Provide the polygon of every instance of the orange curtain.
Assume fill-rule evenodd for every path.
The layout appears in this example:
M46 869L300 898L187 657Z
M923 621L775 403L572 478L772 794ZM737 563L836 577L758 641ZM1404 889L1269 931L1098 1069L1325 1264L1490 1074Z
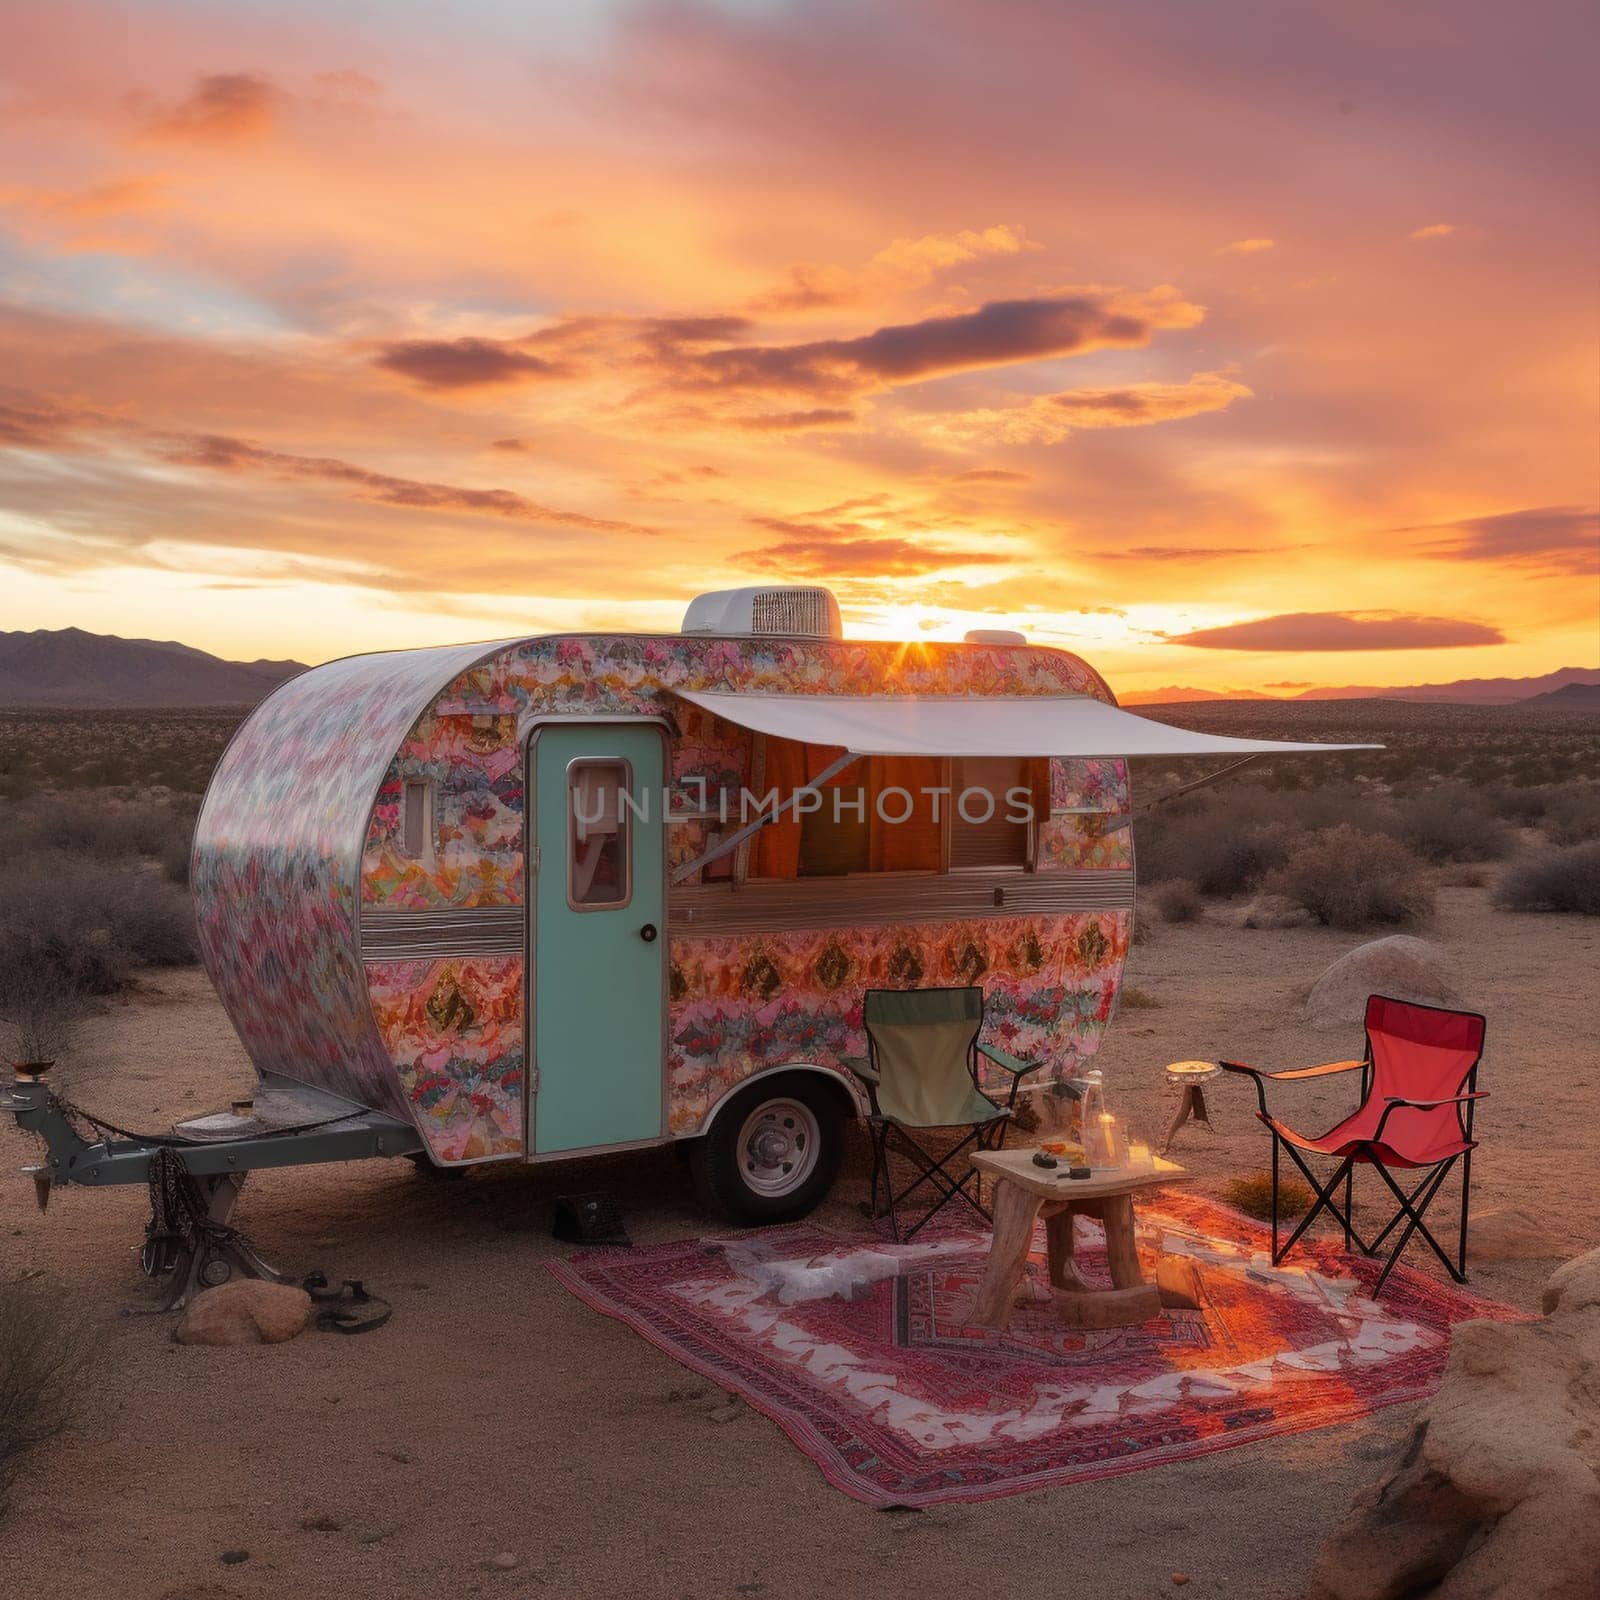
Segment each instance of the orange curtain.
M868 762L869 865L875 871L939 870L941 863L942 822L934 820L934 797L921 791L945 784L943 761L935 757L875 757ZM878 796L891 787L906 791L913 798L910 813L904 821L888 821L879 813ZM903 796L895 793L883 806L889 817L898 818L907 806ZM944 795L941 814L951 806L951 796Z
M791 798L795 791L814 782L817 776L844 753L842 747L821 747L770 737L765 740L764 774L759 791L764 794L777 790L780 803ZM792 807L755 834L750 876L768 878L795 878L798 874L802 821ZM822 787L827 788L858 781L859 764L846 768Z

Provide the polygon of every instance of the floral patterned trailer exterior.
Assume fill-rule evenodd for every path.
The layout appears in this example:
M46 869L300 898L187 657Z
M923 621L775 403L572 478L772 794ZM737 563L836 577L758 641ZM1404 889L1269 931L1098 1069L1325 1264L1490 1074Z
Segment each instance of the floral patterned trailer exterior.
M990 1041L1069 1076L1094 1055L1113 1010L1130 936L1134 880L1126 757L1327 748L1208 738L1119 712L1103 679L1078 657L1008 636L958 644L846 641L826 590L759 590L696 601L683 634L554 636L354 657L310 670L277 689L242 726L219 765L197 824L193 877L205 965L257 1070L411 1122L435 1165L553 1157L704 1135L732 1109L742 1149L773 1152L817 1107L857 1108L844 1059L863 1055L862 997L869 987L982 984Z

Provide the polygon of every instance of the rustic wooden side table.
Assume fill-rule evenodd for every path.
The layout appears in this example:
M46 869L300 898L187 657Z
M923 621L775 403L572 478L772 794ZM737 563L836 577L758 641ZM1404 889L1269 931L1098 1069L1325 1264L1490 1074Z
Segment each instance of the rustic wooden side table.
M1135 1246L1133 1196L1142 1191L1189 1180L1189 1175L1179 1165L1156 1157L1150 1167L1096 1172L1089 1179L1070 1179L1065 1165L1050 1170L1033 1165L1031 1150L974 1153L971 1164L994 1181L994 1229L990 1256L968 1319L972 1324L999 1328L1009 1320L1016 1292L1024 1274L1035 1223L1042 1214L1046 1221L1050 1288L1059 1320L1070 1327L1099 1328L1137 1324L1158 1315L1162 1305L1159 1284L1144 1279ZM1074 1218L1078 1215L1096 1216L1104 1225L1112 1288L1098 1288L1085 1282L1074 1259Z

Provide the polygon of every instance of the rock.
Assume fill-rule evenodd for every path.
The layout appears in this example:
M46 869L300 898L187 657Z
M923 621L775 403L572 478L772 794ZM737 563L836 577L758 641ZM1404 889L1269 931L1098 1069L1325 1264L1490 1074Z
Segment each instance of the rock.
M1438 1005L1458 1003L1453 970L1448 954L1435 943L1407 935L1395 935L1360 945L1330 965L1312 987L1305 1005L1311 1025L1322 1028L1362 1023L1368 999L1374 993Z
M491 1558L486 1564L491 1569L503 1571L509 1571L515 1569L519 1564L519 1558L516 1554L509 1552L500 1552Z
M1561 1246L1552 1242L1548 1229L1529 1213L1511 1208L1499 1208L1475 1214L1470 1217L1469 1256L1474 1262L1517 1259L1552 1259L1564 1253Z
M1310 925L1314 919L1307 909L1285 896L1274 894L1262 894L1252 899L1238 916L1237 926L1246 929L1282 929Z
M295 1337L309 1325L312 1317L312 1301L304 1289L257 1279L237 1279L198 1294L187 1306L172 1338L179 1344L217 1346L283 1342Z
M736 1419L740 1413L740 1409L737 1403L729 1403L715 1408L707 1413L709 1420L715 1423L726 1423Z
M1545 1320L1521 1324L1475 1321L1457 1324L1441 1390L1424 1409L1387 1477L1360 1493L1350 1514L1324 1545L1312 1575L1307 1600L1481 1600L1594 1600L1600 1564L1600 1249L1568 1262L1551 1277L1544 1290Z

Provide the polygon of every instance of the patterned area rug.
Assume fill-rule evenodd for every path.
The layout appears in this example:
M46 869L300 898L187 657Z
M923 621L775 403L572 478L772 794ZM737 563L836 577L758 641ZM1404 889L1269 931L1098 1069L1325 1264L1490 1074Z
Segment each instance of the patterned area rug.
M1523 1314L1398 1267L1378 1304L1366 1297L1380 1264L1344 1255L1337 1238L1312 1243L1277 1270L1270 1266L1266 1228L1218 1204L1169 1191L1139 1215L1140 1252L1151 1275L1158 1252L1186 1257L1199 1268L1204 1302L1200 1310L1171 1310L1140 1326L1102 1331L1067 1330L1054 1319L1046 1285L1042 1228L1010 1326L997 1333L962 1322L987 1257L987 1233L954 1231L901 1246L804 1224L732 1238L588 1253L549 1265L574 1293L776 1421L839 1489L876 1507L976 1500L1135 1470L1281 1434L1343 1422L1433 1392L1442 1373L1452 1324L1469 1316L1523 1321ZM1076 1255L1087 1277L1107 1283L1100 1225L1079 1218Z

